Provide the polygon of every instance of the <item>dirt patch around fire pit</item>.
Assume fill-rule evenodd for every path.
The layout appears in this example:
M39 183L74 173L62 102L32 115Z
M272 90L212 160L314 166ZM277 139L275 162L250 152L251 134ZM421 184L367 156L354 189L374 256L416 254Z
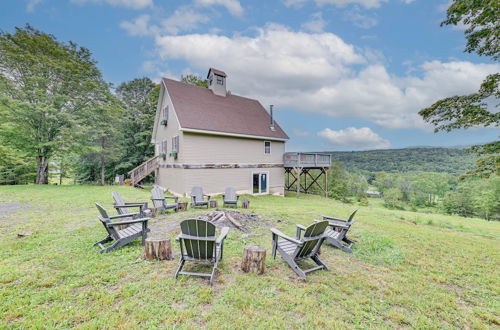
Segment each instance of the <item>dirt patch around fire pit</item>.
M234 210L226 210L216 209L215 211L211 211L204 215L198 216L197 219L207 220L215 225L220 228L223 227L235 228L243 232L250 232L250 227L262 221L262 219L259 215L255 214L248 214L244 213Z

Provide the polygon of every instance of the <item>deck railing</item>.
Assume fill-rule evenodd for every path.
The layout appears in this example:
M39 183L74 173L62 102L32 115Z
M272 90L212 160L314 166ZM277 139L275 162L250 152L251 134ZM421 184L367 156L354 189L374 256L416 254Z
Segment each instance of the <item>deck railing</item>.
M140 182L142 180L156 169L159 167L159 160L158 156L154 156L142 164L138 166L132 170L127 173L130 177L133 185Z
M330 167L331 163L331 154L311 153L295 153L291 152L284 154L284 167Z

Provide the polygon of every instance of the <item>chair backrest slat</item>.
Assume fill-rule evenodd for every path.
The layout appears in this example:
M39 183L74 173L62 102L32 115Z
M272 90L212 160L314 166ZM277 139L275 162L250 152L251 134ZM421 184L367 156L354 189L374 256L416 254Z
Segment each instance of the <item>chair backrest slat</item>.
M208 260L215 257L215 234L216 230L215 225L205 220L193 219L189 219L181 222L180 226L182 234L197 237L204 238L213 237L213 240L208 240L188 239L184 238L183 240L186 253L189 257L200 260Z
M228 201L235 201L236 199L236 193L234 188L230 187L229 187L225 189L225 194L224 199Z
M304 233L303 238L304 243L298 250L296 254L296 258L306 258L316 253L323 239L323 234L329 224L328 221L321 221L313 224L307 227Z
M96 206L100 214L99 219L101 221L109 235L115 239L116 241L119 237L117 231L112 227L108 227L107 224L112 222L111 221L106 211L99 203L95 203Z
M126 205L122 198L120 194L117 192L113 191L112 194L112 196L115 201L115 205L120 206ZM128 208L118 208L117 210L118 214L127 214L129 213Z
M192 187L191 196L195 198L197 202L202 201L203 201L203 191L202 187L196 186L194 187Z
M164 203L164 194L161 188L157 186L154 186L151 192L152 192L153 203L155 208L159 208L163 207ZM155 199L163 199L161 200L153 200Z

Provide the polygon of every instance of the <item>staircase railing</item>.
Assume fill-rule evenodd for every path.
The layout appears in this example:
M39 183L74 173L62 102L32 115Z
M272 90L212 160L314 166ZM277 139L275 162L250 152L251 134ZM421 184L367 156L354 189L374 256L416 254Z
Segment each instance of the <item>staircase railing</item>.
M130 176L132 182L132 186L138 183L155 170L159 167L159 158L158 156L154 156L142 164L140 165L128 172L129 178Z

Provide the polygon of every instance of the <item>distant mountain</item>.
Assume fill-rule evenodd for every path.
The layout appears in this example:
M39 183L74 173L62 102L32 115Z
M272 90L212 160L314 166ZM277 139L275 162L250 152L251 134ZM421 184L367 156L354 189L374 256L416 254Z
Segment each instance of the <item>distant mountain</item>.
M475 155L467 153L462 149L458 148L428 147L411 147L413 148L361 151L339 152L326 152L332 154L333 159L341 162L346 169L351 172L367 171L368 172L405 172L418 171L433 172L443 172L455 174L461 174L475 167Z

